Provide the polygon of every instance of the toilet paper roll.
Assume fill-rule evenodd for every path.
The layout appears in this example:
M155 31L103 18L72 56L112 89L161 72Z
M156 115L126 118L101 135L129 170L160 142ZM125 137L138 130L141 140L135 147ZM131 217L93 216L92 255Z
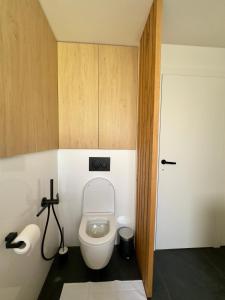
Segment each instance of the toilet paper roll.
M26 226L23 231L19 234L13 242L17 242L22 241L25 243L24 247L19 248L15 248L14 251L17 254L27 254L27 253L32 251L33 247L34 248L40 237L40 231L39 227L35 224L31 224L27 226Z

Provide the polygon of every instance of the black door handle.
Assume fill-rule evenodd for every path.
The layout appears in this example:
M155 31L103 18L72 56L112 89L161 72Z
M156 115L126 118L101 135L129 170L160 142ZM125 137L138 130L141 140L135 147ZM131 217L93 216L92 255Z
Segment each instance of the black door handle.
M161 159L161 164L164 164L162 165L167 164L175 165L176 163L177 162L172 162L166 161L164 158L162 161Z

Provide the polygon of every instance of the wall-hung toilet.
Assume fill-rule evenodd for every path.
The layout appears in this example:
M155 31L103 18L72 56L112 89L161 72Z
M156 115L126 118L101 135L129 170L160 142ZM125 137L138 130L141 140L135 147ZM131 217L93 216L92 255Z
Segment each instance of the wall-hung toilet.
M85 185L83 193L83 206L81 223L79 229L79 239L83 258L87 266L92 269L102 269L108 264L113 252L116 235L115 203L115 191L111 182L104 178L94 178Z

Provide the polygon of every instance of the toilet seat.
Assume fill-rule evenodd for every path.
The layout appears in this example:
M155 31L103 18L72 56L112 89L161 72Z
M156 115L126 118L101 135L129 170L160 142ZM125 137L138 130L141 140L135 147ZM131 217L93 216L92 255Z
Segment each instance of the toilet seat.
M115 210L115 192L114 187L111 182L107 179L102 177L98 177L93 179L92 179L86 183L83 193L83 202L82 209L83 215L90 214L108 214L106 213L114 214Z
M92 215L91 214L87 215L83 215L80 226L79 231L79 235L80 241L88 245L98 246L101 245L105 244L112 241L115 237L116 231L116 220L114 215L112 214L96 214ZM96 237L92 237L88 235L87 230L88 222L92 221L96 221L101 222L101 220L104 221L108 221L109 223L109 230L107 234L105 236L97 238Z

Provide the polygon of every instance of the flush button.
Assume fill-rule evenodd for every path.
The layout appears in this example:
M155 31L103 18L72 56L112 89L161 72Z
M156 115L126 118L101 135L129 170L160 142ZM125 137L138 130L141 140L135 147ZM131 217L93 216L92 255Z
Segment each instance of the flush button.
M110 171L110 157L89 157L89 171Z

